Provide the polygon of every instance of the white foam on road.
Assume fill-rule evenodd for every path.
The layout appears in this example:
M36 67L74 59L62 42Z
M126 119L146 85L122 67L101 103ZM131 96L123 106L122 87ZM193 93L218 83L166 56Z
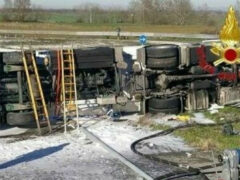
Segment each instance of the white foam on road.
M135 174L130 170L129 170L119 162L115 160L100 146L87 140L84 134L74 131L67 135L61 134L45 137L40 137L11 143L7 143L7 139L0 139L0 179L15 179L15 178L27 180L44 179L64 179L77 180L80 178L84 180L95 179L106 180L119 179L123 180L128 179L136 179Z
M25 133L28 129L21 128L15 127L11 128L3 129L0 129L0 137L6 136L17 135Z
M107 180L117 179L121 180L130 179L136 179L135 173L115 159L98 144L89 141L82 132L74 131L66 135L60 133L45 137L38 137L36 138L13 142L9 142L10 139L0 139L0 179L13 179L16 177L27 180L32 179L79 179L80 176L84 180L94 179ZM156 133L147 128L144 128L132 125L132 121L120 122L112 122L111 120L101 119L99 120L90 118L85 125L90 124L89 130L98 136L103 141L122 154L137 163L141 163L141 166L146 166L150 171L154 170L155 165L148 161L144 162L141 158L132 152L130 148L131 143L140 138ZM153 153L177 151L185 151L192 150L192 148L186 145L183 140L172 135L162 137L158 137L144 142L138 146L142 152L149 153ZM128 116L129 119L136 120L138 115ZM152 173L156 175L161 174L160 170ZM3 134L8 134L10 130L0 132ZM19 134L22 130L21 129L12 129L11 131L17 130ZM169 168L167 165L165 168L162 164L160 169ZM2 166L7 163L8 167Z

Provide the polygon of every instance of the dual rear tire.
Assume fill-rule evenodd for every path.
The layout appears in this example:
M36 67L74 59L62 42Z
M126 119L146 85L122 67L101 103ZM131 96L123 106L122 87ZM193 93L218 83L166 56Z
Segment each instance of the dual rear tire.
M179 64L179 50L178 46L174 45L159 45L157 46L150 46L146 47L146 64L147 68L157 69L164 70L173 70L177 68Z

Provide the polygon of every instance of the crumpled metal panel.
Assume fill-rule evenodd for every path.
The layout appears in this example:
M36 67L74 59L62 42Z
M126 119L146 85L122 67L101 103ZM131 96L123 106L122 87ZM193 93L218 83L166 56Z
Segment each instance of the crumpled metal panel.
M187 96L186 103L186 110L191 111L201 110L208 109L209 107L209 95L207 90L202 90L198 91L194 91L190 92Z
M233 103L237 101L240 101L240 89L236 87L237 88L233 87L223 87L219 89L219 102L217 102L221 105L224 105Z

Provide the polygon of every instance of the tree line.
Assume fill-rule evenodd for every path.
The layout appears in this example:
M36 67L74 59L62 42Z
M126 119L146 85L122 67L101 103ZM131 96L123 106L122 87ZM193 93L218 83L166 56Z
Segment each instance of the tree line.
M196 10L193 6L190 0L132 0L127 8L108 8L108 9L100 7L99 5L90 3L84 4L78 7L75 7L71 10L67 10L77 15L78 17L76 21L78 23L87 23L91 24L96 23L120 23L143 24L172 25L179 25L200 24L215 25L218 23L219 19L225 13L214 11L210 11L206 4ZM4 5L2 9L2 19L5 21L30 22L30 21L34 22L41 21L43 17L43 14L47 14L53 12L50 10L45 10L39 7L34 6L31 2L31 0L4 0Z

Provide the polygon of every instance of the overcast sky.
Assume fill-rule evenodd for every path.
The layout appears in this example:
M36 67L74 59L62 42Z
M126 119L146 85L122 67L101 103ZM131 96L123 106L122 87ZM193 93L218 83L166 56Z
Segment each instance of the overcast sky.
M31 1L35 4L37 4L45 8L72 8L78 6L82 3L84 3L88 2L100 4L101 6L112 7L119 7L119 6L123 7L127 7L128 3L132 0L33 0ZM226 10L230 5L234 5L236 4L236 0L191 0L196 8L206 3L209 7L209 8L217 10ZM3 0L0 0L0 5L2 5L3 4Z

